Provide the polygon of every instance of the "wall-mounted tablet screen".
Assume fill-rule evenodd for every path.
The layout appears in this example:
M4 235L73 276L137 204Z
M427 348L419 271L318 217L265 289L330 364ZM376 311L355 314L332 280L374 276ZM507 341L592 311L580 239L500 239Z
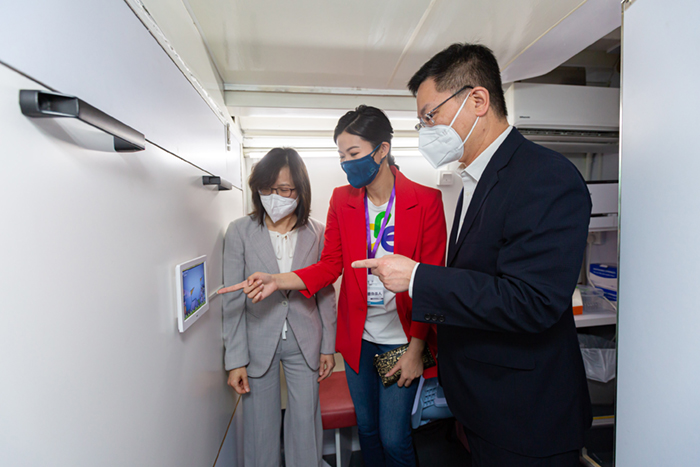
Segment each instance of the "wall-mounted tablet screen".
M178 323L179 331L183 332L195 322L202 315L209 309L206 275L206 256L202 256L181 264L176 267L176 271L178 300Z

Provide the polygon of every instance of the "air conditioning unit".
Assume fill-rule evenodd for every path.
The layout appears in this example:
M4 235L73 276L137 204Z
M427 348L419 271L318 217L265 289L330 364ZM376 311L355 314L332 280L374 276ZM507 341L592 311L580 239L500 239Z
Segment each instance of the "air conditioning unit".
M557 85L533 83L513 83L506 89L505 96L509 123L517 128L528 139L562 153L571 152L599 153L616 152L618 148L619 138L619 89L588 86Z

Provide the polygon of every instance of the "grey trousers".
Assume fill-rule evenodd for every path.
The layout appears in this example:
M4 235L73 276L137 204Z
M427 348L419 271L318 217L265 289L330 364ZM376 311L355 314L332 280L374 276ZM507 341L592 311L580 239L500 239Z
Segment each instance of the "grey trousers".
M286 340L280 339L275 355L269 369L263 376L256 378L248 377L250 392L242 396L244 435L244 449L245 467L270 467L279 466L281 462L280 451L281 399L279 363L283 366L287 387L288 401L284 419L284 447L286 467L307 467L320 466L322 461L322 438L323 434L319 394L318 372L310 368L305 361L291 327L287 327Z

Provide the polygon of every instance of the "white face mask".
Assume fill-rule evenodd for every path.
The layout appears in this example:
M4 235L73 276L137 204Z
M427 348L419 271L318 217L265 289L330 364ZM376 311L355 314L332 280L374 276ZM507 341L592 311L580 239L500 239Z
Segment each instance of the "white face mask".
M437 168L460 159L463 153L463 149L464 145L474 130L479 118L477 117L467 137L462 141L460 136L452 126L471 94L471 91L463 102L449 126L443 125L437 125L430 127L424 127L419 130L419 151L428 161L435 168Z
M259 195L266 212L274 224L276 223L294 212L298 204L297 198L286 198L271 192L271 195Z

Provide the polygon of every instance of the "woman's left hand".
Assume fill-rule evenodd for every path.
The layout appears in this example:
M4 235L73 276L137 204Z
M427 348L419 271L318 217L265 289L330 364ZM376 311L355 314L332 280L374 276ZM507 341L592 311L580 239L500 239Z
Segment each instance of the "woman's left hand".
M409 347L404 354L399 359L395 366L385 376L391 376L400 370L401 372L400 377L397 383L398 387L409 387L414 379L419 378L423 372L422 351L423 353L424 342L416 338L413 338Z
M320 357L319 373L319 377L317 381L320 382L330 376L335 366L335 362L334 355L330 354L321 354Z

